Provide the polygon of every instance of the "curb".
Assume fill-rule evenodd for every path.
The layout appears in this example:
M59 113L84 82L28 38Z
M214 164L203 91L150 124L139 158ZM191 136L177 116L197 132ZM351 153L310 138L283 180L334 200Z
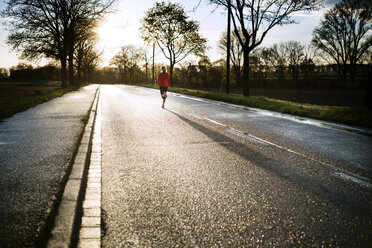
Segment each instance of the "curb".
M60 205L59 205L52 230L46 247L56 248L54 247L71 247L76 245L78 232L81 219L82 203L84 197L85 189L87 182L87 169L89 165L92 146L92 139L96 116L97 112L98 100L100 92L100 87L99 85L93 103L92 108L89 114L89 119L85 127L83 136L80 142L77 154L76 154L70 175L65 186Z
M101 188L102 146L101 126L102 124L102 103L99 98L92 140L92 147L90 157L90 162L88 170L86 190L85 191L85 196L82 207L82 215L77 247L80 248L101 248L101 196L102 192Z

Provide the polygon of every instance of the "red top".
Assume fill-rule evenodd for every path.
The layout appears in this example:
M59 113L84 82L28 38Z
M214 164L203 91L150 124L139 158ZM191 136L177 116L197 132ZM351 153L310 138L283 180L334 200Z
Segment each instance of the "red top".
M170 79L168 73L162 73L164 72L160 73L159 72L158 79L158 85L162 87L166 87L170 86Z

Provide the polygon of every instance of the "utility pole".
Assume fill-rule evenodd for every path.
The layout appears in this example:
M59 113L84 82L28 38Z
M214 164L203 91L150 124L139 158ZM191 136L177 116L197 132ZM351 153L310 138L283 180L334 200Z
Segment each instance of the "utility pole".
M227 32L227 52L226 71L226 94L229 94L230 90L230 55L231 39L230 35L231 31L231 22L230 18L231 14L231 0L227 0L228 2L228 9Z
M153 44L153 49L152 64L152 83L155 84L155 70L154 72L155 68L154 62L155 52L155 41Z

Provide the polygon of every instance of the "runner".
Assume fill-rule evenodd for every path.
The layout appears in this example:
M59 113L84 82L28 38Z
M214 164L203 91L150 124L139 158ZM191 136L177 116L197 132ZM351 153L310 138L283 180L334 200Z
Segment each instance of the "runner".
M162 66L162 71L163 72L159 73L157 82L160 88L160 93L163 100L162 108L164 108L165 103L167 96L167 90L170 85L170 79L168 74L166 71L166 67L164 66Z

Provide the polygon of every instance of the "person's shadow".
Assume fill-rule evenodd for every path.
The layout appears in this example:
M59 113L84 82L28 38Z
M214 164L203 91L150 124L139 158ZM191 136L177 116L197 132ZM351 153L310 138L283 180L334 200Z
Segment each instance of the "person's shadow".
M350 196L347 197L338 190L331 184L314 176L307 174L300 170L300 166L294 167L293 164L298 162L294 161L291 165L279 158L272 157L264 153L249 147L247 144L242 143L208 127L200 124L170 109L165 108L163 109L174 115L198 131L202 133L218 144L248 161L245 166L255 166L263 169L289 183L298 185L305 190L316 194L322 198L330 200L336 204L350 211L354 211L352 210L362 208L364 213L368 212L368 207L364 204L352 199L349 200Z

